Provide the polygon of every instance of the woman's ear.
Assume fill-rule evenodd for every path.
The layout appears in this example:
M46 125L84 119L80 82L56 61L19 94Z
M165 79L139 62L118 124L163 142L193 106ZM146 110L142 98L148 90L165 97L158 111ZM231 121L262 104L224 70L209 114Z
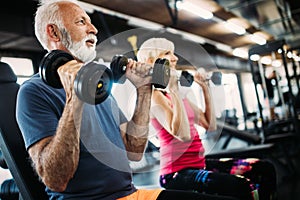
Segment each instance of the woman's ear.
M154 64L153 63L155 62L154 57L148 57L147 62L148 63Z
M54 24L48 24L46 28L47 32L47 33L49 37L52 41L60 41L60 33L57 26Z

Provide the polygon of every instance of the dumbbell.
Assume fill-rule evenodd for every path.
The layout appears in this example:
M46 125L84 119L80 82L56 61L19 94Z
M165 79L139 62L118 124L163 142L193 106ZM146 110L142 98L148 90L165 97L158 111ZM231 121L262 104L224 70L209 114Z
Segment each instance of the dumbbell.
M11 178L4 180L0 186L0 199L2 200L6 200L19 199L19 190L16 184L14 179L12 178Z
M95 62L91 62L81 67L81 68L77 73L74 82L74 89L76 94L79 99L87 103L92 104L98 104L104 101L109 95L111 91L112 85L112 73L109 68L104 65ZM73 56L66 52L61 50L52 50L45 55L42 60L39 66L39 72L40 76L45 83L55 88L61 88L63 87L58 74L57 69L69 61L74 60Z
M165 59L158 58L155 62L154 66L150 72L149 75L153 76L152 77L152 85L156 88L160 88L164 89L168 85L170 77L170 73L169 60ZM113 76L113 82L122 84L125 82L126 78L125 74L128 62L128 58L125 56L121 55L117 55L112 58L112 60L110 66Z
M190 87L192 84L194 80L194 79L193 75L186 71L182 71L181 75L179 79L181 86L183 86ZM222 73L217 71L215 71L211 74L213 75L208 79L206 80L210 80L216 85L221 85L222 79Z

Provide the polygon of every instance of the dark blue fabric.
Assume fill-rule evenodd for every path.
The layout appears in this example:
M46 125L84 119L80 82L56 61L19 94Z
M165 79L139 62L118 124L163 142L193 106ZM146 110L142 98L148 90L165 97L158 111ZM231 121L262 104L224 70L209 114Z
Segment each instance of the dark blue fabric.
M17 77L16 75L9 64L5 63L0 61L0 83L16 83L17 81Z
M56 193L46 189L52 199L115 199L129 194L136 190L132 184L132 178L128 160L124 145L120 134L119 125L127 121L124 115L118 107L114 98L110 95L105 101L97 105L84 104L83 114L80 134L81 138L80 147L80 158L78 168L74 176L70 181L66 190L62 193ZM42 81L38 74L36 74L22 85L19 92L17 100L17 119L24 138L27 150L33 144L45 137L54 135L65 104L65 94L64 89L56 89L49 86Z

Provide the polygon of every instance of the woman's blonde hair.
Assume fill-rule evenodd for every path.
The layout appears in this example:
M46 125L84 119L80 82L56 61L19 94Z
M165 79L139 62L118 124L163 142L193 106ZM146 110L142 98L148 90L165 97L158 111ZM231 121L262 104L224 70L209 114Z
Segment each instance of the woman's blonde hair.
M139 49L137 53L137 57L138 61L143 62L148 62L146 61L150 58L154 58L154 59L158 58L160 54L166 51L174 51L175 47L174 48L174 43L169 40L168 40L165 38L151 38L143 42Z

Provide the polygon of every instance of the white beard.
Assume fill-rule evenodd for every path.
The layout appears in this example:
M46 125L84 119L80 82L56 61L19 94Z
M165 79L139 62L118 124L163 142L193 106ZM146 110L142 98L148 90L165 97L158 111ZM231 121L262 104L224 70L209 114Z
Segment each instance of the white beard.
M96 45L89 47L86 45L86 41L90 39L92 39L96 42L94 43L96 44L97 41L97 39L95 35L91 34L84 38L80 41L75 43L76 42L72 42L69 34L66 34L66 39L63 39L63 43L71 53L73 55L82 62L87 63L95 59L96 57Z

